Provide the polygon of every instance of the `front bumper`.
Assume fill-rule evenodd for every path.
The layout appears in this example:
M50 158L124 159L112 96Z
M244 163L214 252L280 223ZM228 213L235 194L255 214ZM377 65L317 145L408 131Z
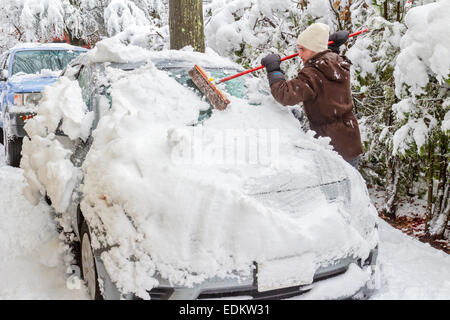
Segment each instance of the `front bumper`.
M32 112L19 112L17 113L6 113L6 117L7 117L6 121L8 122L8 136L17 137L23 137L27 136L27 133L24 128L25 123L30 119L36 115L36 113Z
M335 264L324 267L320 267L316 272L313 279L313 283L307 285L303 285L261 292L258 291L257 280L257 268L252 276L240 281L233 279L220 279L218 278L210 279L192 288L180 287L173 287L169 285L162 285L149 291L150 299L157 300L178 300L201 299L237 299L235 298L245 299L264 300L285 299L301 295L306 293L313 289L314 285L324 280L344 274L352 263L360 267L375 266L378 253L378 246L371 251L369 256L364 262L357 258L349 257L340 260ZM370 292L364 287L355 293L364 292L365 297ZM343 298L351 298L353 295Z

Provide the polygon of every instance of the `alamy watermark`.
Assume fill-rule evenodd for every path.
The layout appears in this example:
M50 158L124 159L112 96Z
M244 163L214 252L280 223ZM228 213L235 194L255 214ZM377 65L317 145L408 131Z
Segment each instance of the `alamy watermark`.
M178 165L233 166L243 166L247 165L256 166L278 166L279 160L280 134L278 129L216 129L200 127L192 127L190 128L175 129L169 132L169 143L172 147L171 154L171 159L173 163Z

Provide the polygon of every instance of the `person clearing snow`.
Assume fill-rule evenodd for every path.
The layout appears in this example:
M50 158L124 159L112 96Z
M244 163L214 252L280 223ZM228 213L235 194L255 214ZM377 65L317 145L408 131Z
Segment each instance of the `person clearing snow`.
M327 49L329 27L321 23L314 23L299 35L298 40L299 55L304 63L304 67L295 79L286 81L284 73L280 69L281 60L279 54L270 54L260 61L266 68L273 97L283 105L294 105L302 102L312 130L316 131L316 136L329 137L334 148L343 158L356 168L358 168L358 159L362 151L362 144L357 120L352 111L353 107L350 85L350 70L351 62L344 56L340 56Z

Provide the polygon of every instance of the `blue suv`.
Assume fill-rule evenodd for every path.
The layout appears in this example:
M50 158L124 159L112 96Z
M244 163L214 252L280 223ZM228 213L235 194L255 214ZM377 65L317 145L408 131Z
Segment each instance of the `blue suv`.
M17 167L20 165L22 141L26 133L23 127L27 119L32 118L36 113L37 106L42 97L41 92L46 85L50 85L54 83L62 70L66 67L68 63L80 54L87 51L87 49L66 44L22 44L6 51L0 57L0 130L5 150L6 164Z

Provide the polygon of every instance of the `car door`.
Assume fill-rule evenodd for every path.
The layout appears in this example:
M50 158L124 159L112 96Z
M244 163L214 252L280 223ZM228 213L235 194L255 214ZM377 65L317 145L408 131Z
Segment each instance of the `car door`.
M87 106L88 111L92 110L91 104L92 98L91 87L92 89L91 78L91 69L90 64L77 63L70 65L70 74L65 70L62 76L67 76L72 80L76 80L80 86L83 100ZM82 198L82 194L80 187L83 181L81 176L81 179L73 189L72 200L68 207L67 212L71 218L73 228L77 234L77 236L80 236L79 232L80 224L82 220L81 216L80 205ZM92 137L90 136L85 142L83 139L79 138L73 141L65 142L71 144L72 152L70 159L74 166L80 168L80 170L88 152L92 142Z
M87 107L88 112L92 111L92 88L91 79L92 81L91 64L79 64L79 71L75 75L75 79L77 80L80 87L81 88L82 98ZM92 137L90 136L86 141L80 138L76 139L73 143L73 153L71 157L71 161L75 166L80 167L83 163L92 141Z

